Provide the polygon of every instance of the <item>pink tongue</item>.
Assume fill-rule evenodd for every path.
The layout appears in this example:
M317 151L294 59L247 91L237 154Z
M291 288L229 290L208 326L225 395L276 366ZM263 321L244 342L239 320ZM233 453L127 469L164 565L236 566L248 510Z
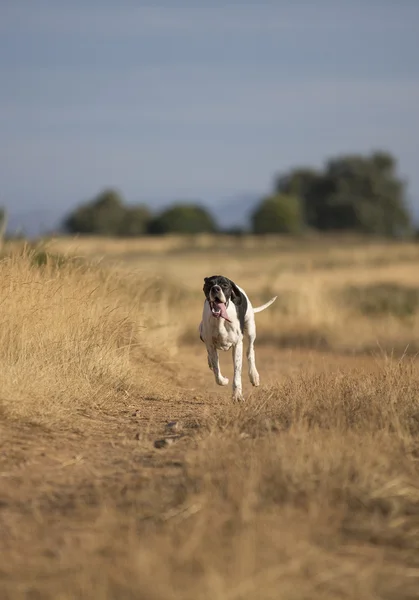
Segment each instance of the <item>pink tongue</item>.
M223 303L216 303L216 305L220 310L221 312L220 317L221 317L230 322L231 322L228 316L225 304Z

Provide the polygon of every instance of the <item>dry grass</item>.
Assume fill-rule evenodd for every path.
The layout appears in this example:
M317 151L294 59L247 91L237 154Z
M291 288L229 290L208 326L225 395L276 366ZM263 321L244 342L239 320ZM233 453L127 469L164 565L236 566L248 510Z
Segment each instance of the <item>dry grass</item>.
M74 420L78 414L107 405L113 405L117 396L129 393L138 378L147 379L147 361L157 353L159 359L163 359L176 349L177 326L169 322L168 307L179 292L168 287L162 292L157 278L123 278L94 266L63 259L58 261L53 257L44 261L44 257L37 252L25 251L7 256L0 261L0 295L2 299L0 317L0 359L2 367L1 406L8 416L19 418L26 417L51 424L53 420ZM143 361L136 364L134 373L131 357L134 350L142 352Z
M104 258L100 265L15 250L0 261L1 312L0 467L0 597L6 599L177 599L230 600L411 599L419 597L419 372L416 357L364 356L354 359L337 350L358 352L377 343L414 345L419 327L414 291L419 250L415 246L355 245L292 249L285 244L275 251L255 246L247 255L230 252L227 258L213 251L145 253L115 265L115 254ZM215 390L196 331L202 304L202 277L216 271L232 276L258 300L277 290L281 295L275 309L260 315L258 359L264 385L249 396L245 405L232 405L225 390ZM298 345L318 344L318 334L334 355L304 352ZM161 450L154 447L153 442L160 437L174 442ZM172 419L179 424L175 434L165 426ZM296 346L291 352L280 349L286 344Z
M196 238L143 239L133 242L121 242L97 239L49 240L49 248L98 258L125 272L153 275L157 273L167 282L172 282L179 287L179 281L188 293L188 312L199 315L202 305L202 281L204 275L219 273L227 275L246 289L255 304L262 303L271 296L278 295L278 301L266 312L258 316L259 342L282 347L306 347L352 353L375 351L379 348L387 352L414 353L418 352L419 326L419 303L411 300L419 296L419 287L416 274L419 262L419 244L374 242L349 237L338 241L326 238L288 238L268 237L260 239L249 237L238 238L201 236ZM183 327L182 343L196 340L196 320L189 320L189 326ZM394 288L390 298L389 288Z

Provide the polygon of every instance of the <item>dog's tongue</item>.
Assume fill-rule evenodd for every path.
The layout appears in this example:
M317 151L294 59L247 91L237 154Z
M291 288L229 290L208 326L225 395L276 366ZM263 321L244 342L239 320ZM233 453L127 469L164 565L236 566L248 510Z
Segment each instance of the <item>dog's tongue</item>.
M217 306L220 310L221 311L220 316L221 317L230 322L231 322L229 318L227 313L226 306L224 303L216 303Z

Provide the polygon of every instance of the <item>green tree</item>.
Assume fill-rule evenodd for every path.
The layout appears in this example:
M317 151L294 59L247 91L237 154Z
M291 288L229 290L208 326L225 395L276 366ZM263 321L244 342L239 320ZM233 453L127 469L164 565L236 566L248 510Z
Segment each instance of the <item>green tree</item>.
M279 176L276 182L275 191L278 194L283 194L295 196L301 200L304 216L304 220L308 226L313 225L316 221L316 207L312 199L312 191L319 181L321 175L316 170L306 167L302 167L294 169L285 175ZM310 201L306 200L310 197Z
M66 229L71 233L76 233L111 236L135 236L145 233L150 216L148 209L143 206L126 207L120 194L116 191L112 189L106 189L100 193L97 197L90 201L77 207L75 211L69 215L64 224Z
M184 234L211 233L215 232L217 228L214 220L208 211L203 207L196 204L178 203L165 210L151 220L148 227L148 232L152 234L180 233Z
M126 208L125 211L118 234L125 237L135 237L143 235L147 233L147 230L151 217L148 207L141 205Z
M280 233L297 233L301 231L303 227L303 214L301 201L298 196L283 194L277 194L263 198L251 216L252 231L257 234Z
M397 176L395 159L387 152L375 152L368 156L354 155L346 155L330 160L323 171L318 172L310 169L298 169L277 179L276 191L280 193L293 193L298 195L303 203L304 217L308 226L321 230L349 230L390 236L403 235L410 231L410 217L405 198L404 182Z

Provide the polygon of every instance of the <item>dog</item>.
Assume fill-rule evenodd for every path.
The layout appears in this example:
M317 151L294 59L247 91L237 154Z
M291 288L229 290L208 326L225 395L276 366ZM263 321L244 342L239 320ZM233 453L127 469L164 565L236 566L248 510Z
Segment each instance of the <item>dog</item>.
M200 338L206 345L208 357L208 367L213 371L217 385L226 386L229 382L228 378L222 376L219 365L218 350L228 351L232 347L234 370L232 396L234 401L243 401L242 385L243 338L245 334L248 338L247 356L249 377L253 386L259 386L260 381L259 374L256 367L254 346L256 335L255 313L259 313L267 308L277 299L276 295L264 305L254 308L245 292L231 280L221 275L216 275L204 278L203 292L205 296L202 318L199 328Z

